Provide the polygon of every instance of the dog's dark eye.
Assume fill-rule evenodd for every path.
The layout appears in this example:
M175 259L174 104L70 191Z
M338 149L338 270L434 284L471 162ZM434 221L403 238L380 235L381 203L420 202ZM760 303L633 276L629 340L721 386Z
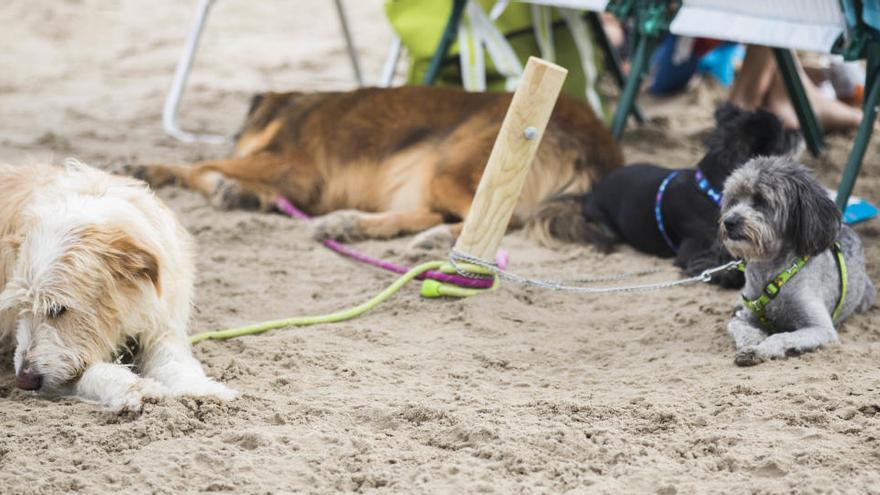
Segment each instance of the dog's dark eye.
M766 200L762 194L758 193L754 195L752 199L753 203L756 207L762 207L766 206Z
M67 307L55 304L57 305L52 305L49 309L47 313L50 318L55 319L59 318L66 313Z

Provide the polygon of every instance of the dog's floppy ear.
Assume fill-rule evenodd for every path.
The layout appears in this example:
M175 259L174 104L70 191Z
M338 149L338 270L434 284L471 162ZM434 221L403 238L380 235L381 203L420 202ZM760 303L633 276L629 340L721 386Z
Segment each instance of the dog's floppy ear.
M160 274L158 258L148 249L135 241L129 236L125 235L117 238L112 245L119 254L116 258L114 267L118 276L135 281L139 278L145 278L149 280L155 288L157 293L161 294Z
M134 239L131 235L118 228L100 225L92 225L84 228L80 233L81 239L103 257L112 276L118 281L134 284L143 280L150 281L158 294L161 294L160 271L158 258L150 248Z
M797 167L792 173L791 177L794 189L789 219L789 238L793 240L795 252L799 256L816 255L831 247L838 235L841 227L841 212L805 167Z
M249 108L246 114L248 118L253 116L259 106L263 101L266 95L262 93L258 93L253 95L250 102Z

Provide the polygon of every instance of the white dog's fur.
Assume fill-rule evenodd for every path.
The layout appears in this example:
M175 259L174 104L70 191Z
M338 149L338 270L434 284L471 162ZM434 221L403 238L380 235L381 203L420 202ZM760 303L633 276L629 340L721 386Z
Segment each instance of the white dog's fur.
M192 355L187 333L193 286L192 240L173 214L140 181L110 175L70 159L63 168L44 165L18 166L0 165L0 338L14 334L17 344L14 363L18 386L75 397L116 410L140 410L145 399L172 396L211 396L229 401L237 393L206 376L199 362ZM133 339L139 344L133 368L112 362L120 349Z

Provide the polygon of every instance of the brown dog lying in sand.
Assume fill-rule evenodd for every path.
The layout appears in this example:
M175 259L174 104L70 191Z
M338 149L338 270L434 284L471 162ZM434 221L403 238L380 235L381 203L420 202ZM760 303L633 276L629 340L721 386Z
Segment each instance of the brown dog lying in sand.
M306 93L266 93L255 96L231 158L188 164L170 164L127 167L127 172L147 181L153 188L176 182L202 193L216 208L272 209L276 196L283 195L310 215L324 215L313 223L316 237L350 241L368 238L386 238L428 230L414 240L414 247L428 248L448 244L457 237L511 99L510 93L468 93L457 89L412 86L389 89L361 89L350 92ZM599 177L622 164L622 154L606 128L586 103L562 96L557 103L510 225L521 226L529 221L529 230L542 240L549 239L553 231L583 219L579 209L564 206L544 209L542 216L535 213L557 195L585 193Z

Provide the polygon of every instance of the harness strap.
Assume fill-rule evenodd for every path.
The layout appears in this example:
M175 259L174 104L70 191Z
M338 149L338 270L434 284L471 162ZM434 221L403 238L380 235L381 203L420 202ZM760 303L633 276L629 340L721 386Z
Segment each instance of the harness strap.
M663 238L667 244L674 253L678 253L678 245L674 243L665 227L662 212L662 204L664 195L669 182L680 172L676 170L671 172L661 183L658 189L655 202L654 212L658 228Z
M720 207L723 197L722 193L715 189L699 168L695 168L695 180L699 189L711 200Z
M743 305L750 310L767 330L772 330L773 326L766 314L766 308L773 299L777 296L781 289L790 279L796 275L809 259L808 255L795 260L791 266L779 274L773 279L765 285L759 297L752 299L747 298L744 293L742 296Z
M751 311L766 330L772 331L774 327L766 314L766 308L779 293L784 285L798 273L809 260L809 256L804 256L794 261L792 265L767 283L758 298L750 299L742 294L743 306ZM832 248L837 262L840 274L840 296L837 304L832 313L832 320L836 320L839 316L844 304L847 290L847 271L844 257L839 243L835 242Z
M832 320L837 320L840 314L844 304L847 290L848 280L847 269L842 250L839 243L835 241L833 249L838 266L840 275L840 296L837 304L832 313Z
M672 171L662 182L659 187L656 197L654 210L658 228L663 238L666 243L674 253L678 253L679 247L671 238L665 226L662 213L662 203L665 191L669 183L680 171ZM714 188L708 179L698 167L694 170L695 181L700 191L718 206L720 206L723 197L721 192Z

